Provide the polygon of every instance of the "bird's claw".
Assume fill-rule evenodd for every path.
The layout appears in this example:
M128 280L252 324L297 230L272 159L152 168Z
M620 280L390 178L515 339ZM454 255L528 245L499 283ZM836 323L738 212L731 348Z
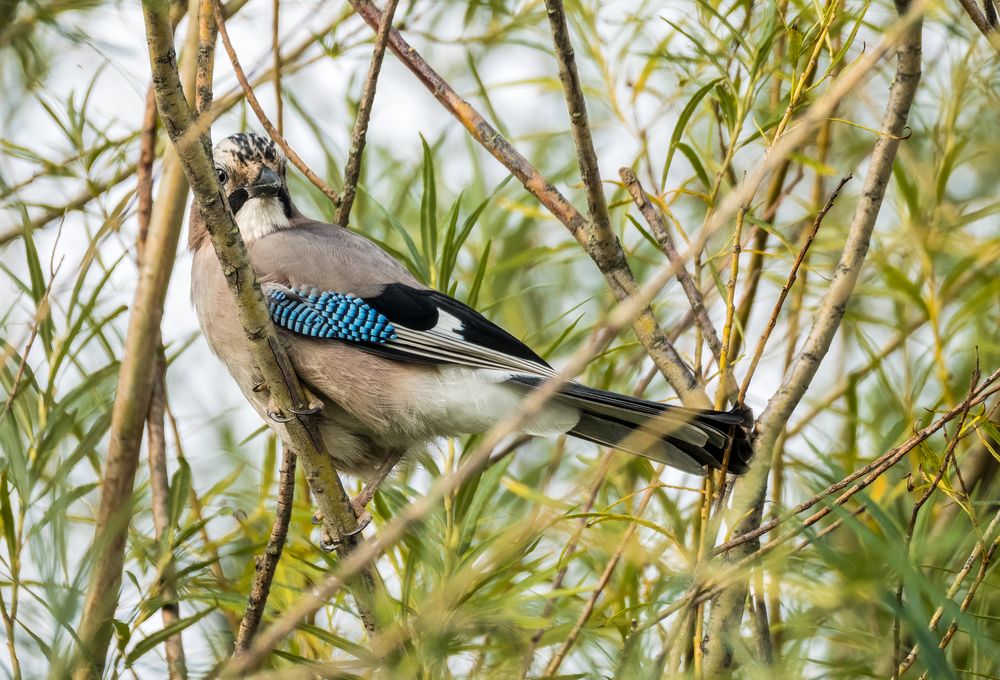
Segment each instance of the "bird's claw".
M300 409L294 408L290 408L289 412L297 416L303 416L314 415L318 413L322 410L322 405L317 405L309 404L306 408Z
M332 536L324 528L320 543L320 548L326 552L334 552L342 545L343 540ZM358 518L358 524L357 528L343 535L344 540L360 535L363 531L370 523L372 519L371 514L366 511Z
M261 381L253 386L252 391L258 393L268 390L268 385L266 381Z
M286 423L292 420L295 416L287 416L283 414L280 410L276 409L269 409L267 410L267 414L269 418L278 423Z

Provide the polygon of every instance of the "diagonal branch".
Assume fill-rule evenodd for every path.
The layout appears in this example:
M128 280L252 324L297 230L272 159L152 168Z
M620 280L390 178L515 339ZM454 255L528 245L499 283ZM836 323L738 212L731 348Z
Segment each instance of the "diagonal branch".
M244 617L241 623L235 646L237 653L247 651L257 631L263 616L275 572L281 556L286 539L294 501L296 457L294 452L285 444L280 469L278 492L275 517L266 547L263 554L255 558L255 576Z
M197 207L208 228L221 266L239 309L239 314L256 362L276 404L283 411L305 407L307 399L268 315L259 284L249 262L245 246L215 175L207 135L186 135L193 122L192 113L183 97L173 57L172 39L164 0L146 0L143 4L150 57L160 115L195 195ZM316 503L323 514L326 528L331 536L340 537L343 553L348 554L358 546L360 540L351 533L357 530L357 522L346 493L314 423L304 417L296 417L285 424L285 438L301 459ZM366 630L374 630L373 604L375 581L370 573L362 573L350 585Z
M681 259L673 238L656 206L648 197L636 175L631 169L624 167L619 170L622 182L649 226L656 241L671 263L675 263ZM721 342L715 328L707 314L703 296L685 266L675 264L678 280L689 302L694 321L702 332L710 349L717 361L721 352Z
M376 34L372 57L362 91L352 135L350 151L344 174L344 186L336 216L335 223L343 227L347 227L359 180L362 157L379 75L392 22L398 0L388 0L382 19Z
M984 6L985 12L976 5L975 0L959 0L959 2L975 26L984 36L993 49L1000 53L1000 32L998 32L996 22L996 10L992 3L993 0L984 0Z
M859 278L892 169L895 156L921 74L921 37L923 8L915 2L912 8L901 6L900 13L912 23L906 27L897 51L897 70L881 125L883 131L874 146L868 171L840 261L803 348L782 385L769 402L757 425L758 434L754 444L755 464L741 486L730 517L736 519L735 538L754 531L760 524L772 450L786 422L804 395L833 341ZM717 674L727 672L733 661L730 644L740 622L746 598L746 583L742 582L726 590L713 605L709 622L706 672ZM728 561L737 560L752 550L753 542L726 556Z

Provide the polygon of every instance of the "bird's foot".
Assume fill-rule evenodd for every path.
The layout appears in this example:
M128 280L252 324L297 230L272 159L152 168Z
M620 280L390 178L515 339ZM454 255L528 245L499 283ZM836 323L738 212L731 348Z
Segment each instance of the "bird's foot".
M323 401L316 396L303 386L303 390L305 398L306 404L305 408L294 408L288 409L293 415L300 416L315 415L321 411L323 407Z
M367 501L363 500L364 492L357 497L350 499L350 503L356 518L357 526L354 530L347 532L343 538L350 538L359 535L372 522L372 516L365 506L371 499L370 495ZM342 539L331 535L324 525L320 542L320 548L326 552L333 552L343 543ZM317 511L312 518L313 524L323 525L324 517L321 511Z
M282 412L275 402L273 396L268 398L268 403L266 409L266 413L270 419L278 423L286 423L292 420L296 416L292 415L287 415Z

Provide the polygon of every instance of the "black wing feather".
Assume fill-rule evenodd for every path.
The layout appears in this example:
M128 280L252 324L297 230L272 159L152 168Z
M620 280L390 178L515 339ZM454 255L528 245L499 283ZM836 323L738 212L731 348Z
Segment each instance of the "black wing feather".
M528 361L550 368L544 360L518 339L471 308L446 294L430 289L420 289L399 283L388 284L378 296L364 298L365 302L384 315L395 325L418 331L433 330L440 320L440 310L461 321L461 328L458 333L462 340L497 352Z

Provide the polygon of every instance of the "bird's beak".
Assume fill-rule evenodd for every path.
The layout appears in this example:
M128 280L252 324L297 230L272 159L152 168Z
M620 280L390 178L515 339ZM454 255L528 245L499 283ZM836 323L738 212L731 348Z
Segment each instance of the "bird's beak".
M283 187L283 183L279 175L269 168L265 166L256 180L250 185L246 187L249 198L254 198L268 196L275 196L279 195Z

